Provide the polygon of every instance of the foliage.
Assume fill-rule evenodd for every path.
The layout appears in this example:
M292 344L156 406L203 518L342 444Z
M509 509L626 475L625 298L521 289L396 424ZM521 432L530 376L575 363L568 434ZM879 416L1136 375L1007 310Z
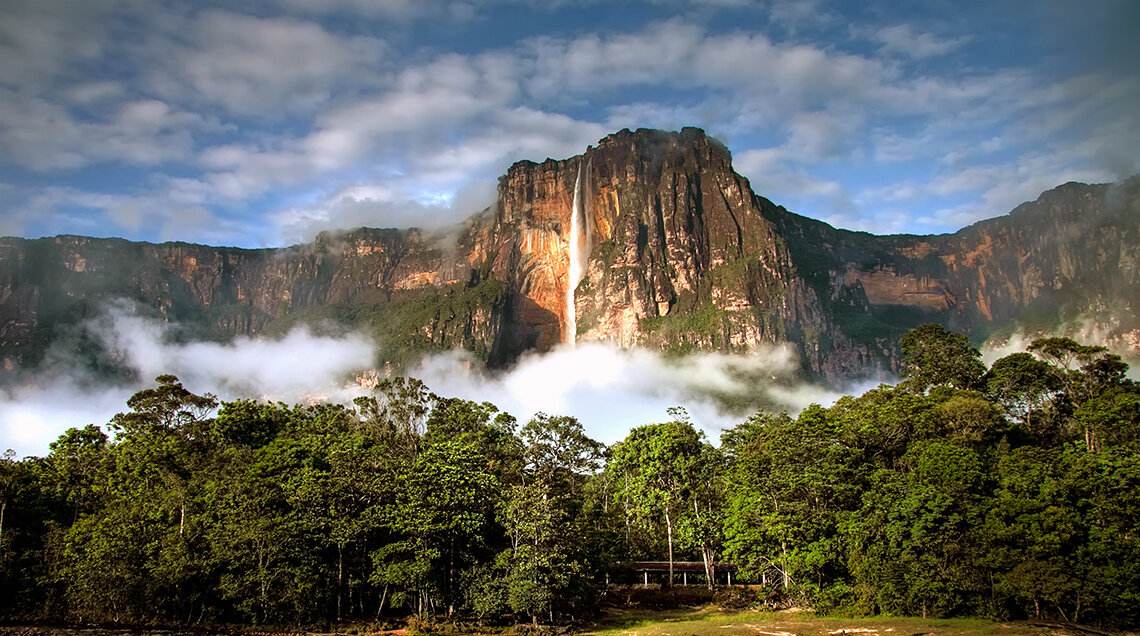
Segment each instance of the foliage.
M933 323L920 326L904 334L899 343L903 361L902 373L907 379L903 385L915 391L922 392L933 386L946 385L961 389L977 388L986 370L980 359L980 353L972 346L964 335L948 331L942 325Z
M671 420L637 427L611 448L592 440L575 418L540 413L522 426L492 404L435 395L415 378L388 378L350 407L326 404L290 405L193 395L173 376L160 376L108 423L113 439L95 425L65 432L44 458L0 457L0 614L9 619L184 625L211 622L305 626L413 615L424 621L466 616L488 621L571 622L593 611L607 582L633 582L621 564L633 560L701 561L709 586L721 559L738 565L737 578L759 585L747 597L765 605L807 604L820 611L1065 620L1134 628L1140 620L1140 388L1125 376L1126 366L1107 351L1065 339L1042 339L984 369L968 341L928 325L903 337L908 379L791 415L760 412L722 434L719 448L712 447L682 409L670 409Z

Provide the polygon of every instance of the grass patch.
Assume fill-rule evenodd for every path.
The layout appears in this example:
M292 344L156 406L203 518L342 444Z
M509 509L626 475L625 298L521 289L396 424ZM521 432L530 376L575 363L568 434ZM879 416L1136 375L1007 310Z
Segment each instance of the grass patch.
M610 608L599 621L583 630L585 634L610 635L625 634L641 636L915 636L927 634L941 636L987 636L999 634L1007 636L1058 634L1081 634L1079 629L1068 630L1061 626L1021 622L999 623L981 619L927 619L908 617L869 617L859 618L819 617L814 612L790 610L776 611L727 611L711 605L698 607L656 611L642 608Z

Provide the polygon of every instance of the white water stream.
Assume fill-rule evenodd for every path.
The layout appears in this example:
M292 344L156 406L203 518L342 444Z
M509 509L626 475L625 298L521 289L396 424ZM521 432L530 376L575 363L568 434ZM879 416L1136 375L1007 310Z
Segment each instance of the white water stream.
M574 345L576 341L577 328L575 298L575 291L585 274L590 250L590 232L585 218L584 203L581 195L582 185L582 167L579 163L578 174L575 182L570 223L568 254L569 258L566 297L566 319L564 329L564 342Z

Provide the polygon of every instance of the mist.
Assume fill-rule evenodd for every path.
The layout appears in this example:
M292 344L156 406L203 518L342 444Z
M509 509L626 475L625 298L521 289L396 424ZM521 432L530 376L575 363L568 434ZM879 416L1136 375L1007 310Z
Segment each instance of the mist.
M43 456L49 452L49 444L69 428L106 424L116 413L126 411L126 399L164 373L175 374L187 389L197 394L210 393L225 401L245 398L293 403L347 403L366 392L367 378L376 374L375 343L359 333L319 333L302 326L276 339L239 337L227 343L174 341L178 327L138 313L129 303L113 303L82 327L133 380L100 377L63 345L50 349L42 366L12 386L0 388L0 450L10 448L19 456ZM539 412L577 417L591 436L607 445L623 439L633 426L669 420L668 408L681 406L712 443L718 443L721 432L743 421L759 408L795 414L811 403L832 404L842 393L799 380L797 356L790 347L773 345L746 355L704 353L675 358L642 349L622 349L610 343L587 343L523 356L511 369L492 373L466 352L455 351L426 357L403 374L421 379L438 395L491 403L524 423Z
M721 432L745 420L761 404L768 410L797 413L812 403L831 404L843 394L796 380L798 364L791 347L773 346L745 355L701 353L675 358L645 349L623 349L611 343L590 342L571 347L564 346L548 352L525 355L508 371L492 375L478 370L479 363L460 351L424 359L409 375L420 378L438 394L492 403L523 421L540 412L577 417L589 436L608 445L623 439L633 426L669 420L667 409L679 405L687 411L693 424L705 432L710 441L717 444ZM745 408L732 408L727 401L737 401Z
M354 377L372 367L374 343L359 334L317 335L307 328L295 329L279 339L239 338L227 343L173 341L177 326L140 314L132 304L121 302L108 304L98 316L81 326L88 336L100 344L112 362L133 379L98 374L62 341L53 344L39 368L8 387L0 387L0 449L13 449L18 456L45 455L51 442L69 428L105 424L118 412L127 411L126 400L139 390L154 385L154 377L168 373L176 375L187 389L197 394L212 393L224 401L242 398L288 402L349 401L364 390L353 382Z
M1111 338L1106 335L1107 331L1104 327L1090 320L1068 324L1051 331L1038 331L1030 333L1017 330L1007 337L991 338L980 347L981 359L988 368L999 359L1015 353L1026 352L1035 339L1050 337L1070 337L1080 344L1106 346L1109 352L1121 355L1123 361L1129 365L1125 377L1134 381L1140 381L1140 359L1137 355L1137 351L1119 338Z

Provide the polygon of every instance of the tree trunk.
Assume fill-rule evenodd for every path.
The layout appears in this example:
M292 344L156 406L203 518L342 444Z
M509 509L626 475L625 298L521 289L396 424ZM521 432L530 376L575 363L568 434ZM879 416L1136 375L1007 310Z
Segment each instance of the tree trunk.
M338 554L338 566L337 591L336 614L338 623L342 617L343 576L343 543L337 542Z
M456 542L454 534L451 537L449 556L449 566L447 588L448 616L450 617L453 613L455 593L454 594Z
M259 590L259 599L263 620L267 620L268 616L267 604L266 576L265 571L266 563L264 551L261 545L258 545L258 568Z
M2 537L4 516L6 509L7 501L2 501L4 502L0 502L0 535Z
M702 555L704 563L704 567L706 576L706 585L709 590L713 589L715 583L714 579L714 575L712 571L712 549L702 541ZM693 507L695 516L700 524L699 505L694 497Z
M385 603L388 592L389 587L386 583L380 601L377 613L377 619L379 619Z
M787 550L785 542L781 541L782 559L782 564L783 588L786 592L789 587L789 576L787 572Z
M706 575L706 583L709 590L713 590L715 583L715 574L713 570L714 566L714 556L711 549L707 546L702 546L702 554L704 562L704 566Z
M669 561L669 572L667 582L667 587L673 587L674 571L673 534L669 506L665 506L665 514L667 529L668 555Z

